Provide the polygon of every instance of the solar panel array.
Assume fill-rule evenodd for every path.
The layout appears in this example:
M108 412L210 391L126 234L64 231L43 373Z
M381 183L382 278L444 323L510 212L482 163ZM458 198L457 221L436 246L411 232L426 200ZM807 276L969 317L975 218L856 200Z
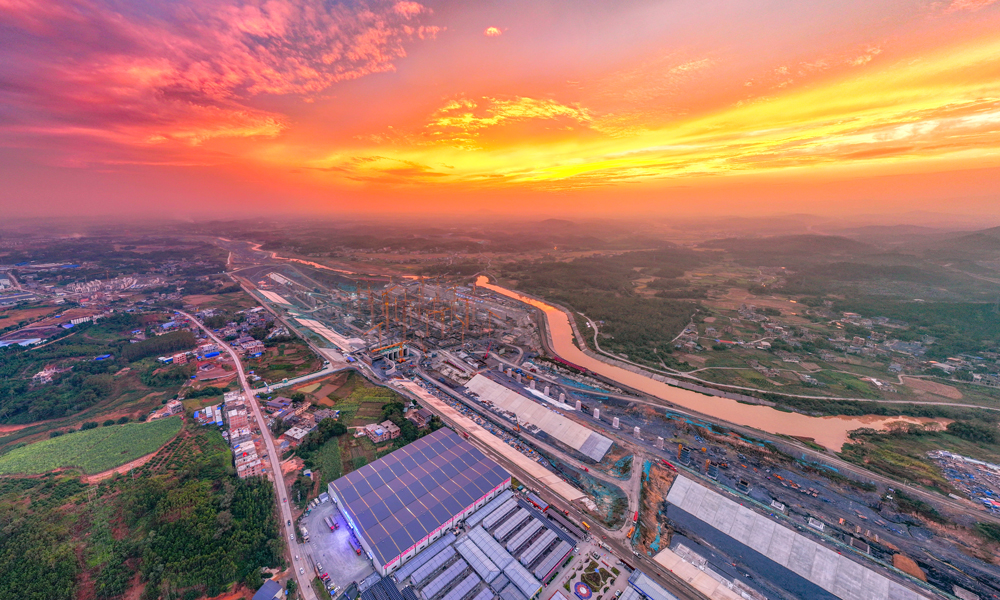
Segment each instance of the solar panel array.
M456 556L456 552L454 548L449 546L438 553L434 556L422 566L414 571L412 575L413 583L419 585L421 582L447 563Z
M513 493L510 489L506 489L499 494L482 507L466 518L465 522L468 526L473 527L477 525L490 514L513 497Z
M441 600L460 600L473 591L480 582L481 581L475 573L471 573L445 595Z
M483 520L482 524L485 529L490 529L500 522L514 510L517 506L517 502L515 498L511 498Z
M534 575L539 578L543 578L557 566L564 558L568 553L571 547L567 542L561 541L556 547L534 570Z
M526 544L543 526L542 522L535 518L531 518L526 526L516 533L507 543L505 547L512 555L516 554L516 551Z
M541 588L541 584L533 575L518 562L512 560L504 569L504 573L517 588L528 598L532 598Z
M494 536L498 541L502 541L529 518L530 516L529 512L523 508L519 508L516 512L494 531Z
M443 428L402 448L331 483L330 487L342 501L341 509L347 511L374 553L378 563L386 565L409 549L422 539L508 479L511 475L448 428Z
M435 596L440 592L449 584L466 570L468 567L464 560L460 559L450 566L442 573L421 590L421 594L425 600L429 600Z
M500 569L473 543L466 539L459 542L455 546L459 553L485 582L490 582L500 574Z
M397 582L402 582L415 571L456 540L456 536L449 531L440 538L432 543L394 572L393 576Z
M514 560L512 556L504 550L502 546L498 543L482 528L476 527L469 531L468 536L485 555L498 567L502 570L511 562Z
M361 600L403 600L403 596L392 581L387 578L382 578L372 585L365 591L361 595Z
M544 532L541 536L530 545L520 557L520 562L526 567L530 566L533 562L539 558L558 536L550 529Z

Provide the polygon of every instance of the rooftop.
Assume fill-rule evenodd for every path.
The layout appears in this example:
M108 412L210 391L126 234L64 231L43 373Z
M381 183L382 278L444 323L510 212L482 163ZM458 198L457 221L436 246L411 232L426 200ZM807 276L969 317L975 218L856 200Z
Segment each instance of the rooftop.
M508 479L511 475L449 429L440 429L329 484L343 502L342 509L348 513L382 565L389 563L443 524Z

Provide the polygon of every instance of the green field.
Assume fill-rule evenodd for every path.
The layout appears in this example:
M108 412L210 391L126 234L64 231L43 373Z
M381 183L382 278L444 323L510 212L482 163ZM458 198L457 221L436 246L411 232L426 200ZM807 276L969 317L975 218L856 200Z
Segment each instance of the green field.
M313 456L313 469L318 470L321 480L320 490L325 490L328 482L338 479L342 474L342 460L339 442L339 436L326 441Z
M69 434L14 449L0 457L0 474L39 474L65 467L76 467L89 474L98 473L121 465L155 451L178 433L182 425L180 417L171 417L146 423L137 423L104 427Z

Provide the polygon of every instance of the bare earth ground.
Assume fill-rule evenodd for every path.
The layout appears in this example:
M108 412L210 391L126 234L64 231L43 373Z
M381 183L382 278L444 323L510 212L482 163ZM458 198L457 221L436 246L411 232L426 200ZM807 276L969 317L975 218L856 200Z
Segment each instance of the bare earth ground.
M678 359L686 362L693 365L704 366L706 362L706 357L699 356L690 354L678 355Z
M127 473L131 469L140 467L148 462L157 455L158 451L146 455L123 465L94 475L85 476L82 478L84 483L90 484L97 483L110 478L117 474Z
M28 320L54 312L56 307L50 306L39 307L23 309L13 309L6 311L0 311L0 315L6 315L7 318L0 320L0 325L7 326L13 325L23 320Z
M206 303L217 298L217 295L191 295L189 296L184 296L184 301L193 305L198 306L204 303Z
M906 386L916 390L918 394L922 392L938 395L949 399L958 400L963 398L961 391L954 387L925 379L916 378L902 377L902 380Z
M640 506L640 512L641 534L637 544L643 555L648 551L659 533L661 538L660 548L666 547L669 540L669 532L664 530L660 521L659 512L665 501L666 496L676 476L674 472L655 462L650 469L648 481L643 481L642 494L642 502ZM633 464L633 468L643 469L643 463ZM660 529L656 528L660 523Z
M43 423L47 422L49 421L41 421L27 424L19 425L0 425L0 434L16 432L16 431Z
M893 566L898 569L919 579L925 582L927 581L926 575L916 562L910 558L902 554L895 554L893 557Z

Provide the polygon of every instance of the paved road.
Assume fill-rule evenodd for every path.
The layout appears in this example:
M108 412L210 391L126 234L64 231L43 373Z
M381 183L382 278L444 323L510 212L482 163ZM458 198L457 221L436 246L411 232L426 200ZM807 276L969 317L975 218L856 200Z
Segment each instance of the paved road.
M639 502L641 482L641 469L635 466L643 464L643 455L635 453L633 460L633 466L629 479L625 480L620 479L595 469L591 470L589 466L555 447L522 430L517 434L530 445L556 458L560 461L576 469L585 471L590 476L613 486L621 488L627 496L629 502L628 515L632 515L639 507ZM424 371L417 369L418 374L427 382L435 386L484 418L492 422L496 420L496 415L486 411L479 405L430 377ZM633 526L630 517L616 533L624 539L626 532Z
M275 492L281 517L281 527L287 540L290 563L299 588L299 594L307 600L317 600L311 581L312 574L311 569L302 575L298 569L305 566L305 560L294 561L293 556L305 557L305 553L299 546L294 533L294 525L288 527L287 523L294 522L290 503L285 501L288 496L280 466L280 455L275 446L274 440L264 418L258 403L246 377L245 371L239 357L233 349L210 330L195 319L192 315L179 311L183 315L195 323L216 343L230 354L236 367L240 383L246 396L247 404L252 410L266 447L270 466L271 480L275 488Z

